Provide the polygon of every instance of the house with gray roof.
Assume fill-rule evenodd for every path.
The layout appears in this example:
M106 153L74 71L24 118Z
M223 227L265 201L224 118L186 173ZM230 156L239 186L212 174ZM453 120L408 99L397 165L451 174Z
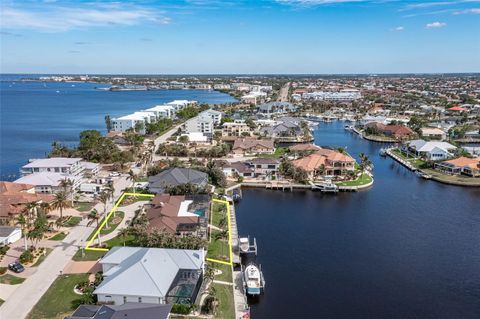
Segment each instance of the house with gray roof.
M174 187L180 185L189 183L197 186L201 188L205 187L208 182L208 176L206 173L196 170L188 168L170 168L156 175L149 177L148 182L148 188L151 192L158 193L162 193L166 187Z
M80 305L71 316L65 318L68 319L118 319L131 318L154 319L166 319L170 318L170 312L173 305L165 304L130 303L126 303L122 305Z
M298 109L291 103L287 102L283 102L273 101L275 102L270 102L259 105L258 112L260 115L269 117L273 115L279 115L294 112Z
M203 280L205 255L204 250L190 250L155 248L127 247L113 247L100 261L103 272L104 279L94 292L97 296L99 302L117 305L122 305L129 302L138 303L165 304L182 303L194 303Z

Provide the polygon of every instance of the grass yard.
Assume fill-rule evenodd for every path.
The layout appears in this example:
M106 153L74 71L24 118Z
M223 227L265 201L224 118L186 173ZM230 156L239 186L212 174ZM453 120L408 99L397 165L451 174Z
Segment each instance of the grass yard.
M77 202L74 207L77 211L84 212L91 211L95 203L89 202Z
M64 224L64 226L69 227L73 227L79 224L82 219L81 217L77 216L71 216Z
M218 284L212 284L215 288L216 292L216 296L219 302L217 310L217 314L216 318L229 319L234 319L235 317L233 290L233 286Z
M51 248L44 248L46 251L45 255L43 254L40 255L36 261L31 267L38 267L46 258L49 254L50 253L51 253L53 249Z
M116 211L115 214L111 215L108 221L108 228L106 228L106 225L101 229L100 234L101 236L109 234L114 231L121 222L123 219L125 215L125 213L121 211ZM90 240L96 232L98 228L94 228L96 229L89 235L88 240ZM103 218L102 221L99 221L99 227L103 222Z
M1 284L16 285L20 284L25 281L25 278L17 277L13 275L9 274L5 274L5 275L0 276L0 282Z
M70 313L72 310L74 301L82 298L73 291L74 286L88 279L88 274L71 274L69 275L62 275L57 278L28 315L27 318L31 319L44 318L54 318L62 314Z
M58 233L52 237L48 239L51 240L56 241L60 241L64 239L67 235L67 233L63 232L59 232L61 233Z
M86 256L82 257L82 252L80 248L72 258L73 261L95 261L99 259L105 255L107 253L104 251L94 251L84 250L85 255Z
M372 177L366 173L363 173L358 179L350 181L335 183L339 186L359 186L367 184L371 182L372 181Z
M216 230L212 230L212 240L209 245L208 248L207 257L210 258L222 260L229 261L229 249L228 240L226 239L221 239L215 240L215 235L220 232Z
M257 157L270 158L280 158L284 155L289 152L289 149L285 147L277 147L274 152L273 154L262 154Z
M227 213L227 209L225 204L223 203L214 202L212 206L212 213L211 224L217 227L220 227L220 221Z
M228 282L232 282L233 279L232 274L232 266L218 263L209 263L209 267L222 271L222 273L218 275L215 275L215 280L218 280Z
M119 246L124 246L124 242L125 242L125 246L131 246L132 243L134 239L134 236L130 235L124 239L123 237L119 236L117 236L111 239L106 242L108 248L111 249L112 247Z

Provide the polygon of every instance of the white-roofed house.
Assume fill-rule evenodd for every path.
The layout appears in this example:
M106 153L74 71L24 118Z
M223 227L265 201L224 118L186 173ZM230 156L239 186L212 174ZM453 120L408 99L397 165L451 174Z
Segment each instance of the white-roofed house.
M72 175L60 173L44 171L26 175L14 181L15 183L35 185L35 193L41 193L48 194L57 192L60 188L60 183L64 180L70 180L73 184L72 188L75 190L79 188L79 187L82 182L82 175Z
M414 154L414 155L425 158L432 161L443 160L453 157L453 152L458 148L451 144L446 142L436 141L415 140L408 142L407 146L408 150L404 148L404 150Z
M157 120L163 118L168 118L172 119L175 117L176 111L174 106L165 104L166 105L158 105L151 108L144 110L146 111L155 113Z
M38 159L30 160L30 162L22 167L20 171L21 175L24 176L35 173L44 172L60 173L64 174L73 175L80 175L85 168L81 158L52 157L53 158Z
M160 304L187 303L194 303L203 280L205 255L204 250L190 250L155 248L125 247L114 247L99 261L102 266L104 279L94 292L97 296L100 303L111 303L118 305L130 302Z

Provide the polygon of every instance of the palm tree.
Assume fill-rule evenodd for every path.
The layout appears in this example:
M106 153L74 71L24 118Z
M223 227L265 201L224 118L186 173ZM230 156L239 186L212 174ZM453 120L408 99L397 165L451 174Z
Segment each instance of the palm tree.
M70 207L70 203L68 201L66 192L60 191L53 196L55 197L52 203L51 202L51 206L53 209L57 209L60 210L60 218L63 218L63 210L69 207Z
M25 252L28 248L27 239L27 234L26 230L27 226L27 219L26 219L24 214L22 212L17 218L16 223L20 225L21 226L22 234L24 238L24 246Z
M96 229L97 229L99 225L99 221L100 217L97 210L95 209L93 209L89 214L87 217L89 220L89 221L86 226L90 226L93 222L96 222ZM98 244L101 245L100 231L98 234Z
M133 192L135 195L135 182L136 176L135 174L131 169L128 174L129 174L128 178L127 179L132 181L133 185Z
M104 209L103 212L104 217L106 220L107 207L108 206L106 206L110 197L109 193L105 192L107 191L102 191L99 195L98 197L99 199L103 204ZM106 227L107 229L108 227L108 220L105 225Z
M66 194L70 195L71 199L71 206L73 206L73 182L71 179L65 178L63 179L62 179L59 185Z
M27 203L25 207L25 211L27 214L27 220L26 218L27 224L27 229L29 229L33 223L36 218L38 214L38 210L40 206L41 205L37 202L33 201L28 203Z
M117 234L118 236L122 237L123 241L123 246L125 246L127 236L128 237L130 233L130 232L128 228L123 228L119 230Z
M40 208L43 214L44 212L45 216L47 213L51 211L52 207L51 206L48 202L41 202L40 204Z

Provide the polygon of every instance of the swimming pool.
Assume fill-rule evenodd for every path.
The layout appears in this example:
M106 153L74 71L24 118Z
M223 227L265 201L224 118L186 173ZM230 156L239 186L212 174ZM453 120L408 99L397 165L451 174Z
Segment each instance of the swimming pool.
M199 215L197 216L204 217L205 215L205 209L203 208L201 209L196 209L194 212L194 214Z

